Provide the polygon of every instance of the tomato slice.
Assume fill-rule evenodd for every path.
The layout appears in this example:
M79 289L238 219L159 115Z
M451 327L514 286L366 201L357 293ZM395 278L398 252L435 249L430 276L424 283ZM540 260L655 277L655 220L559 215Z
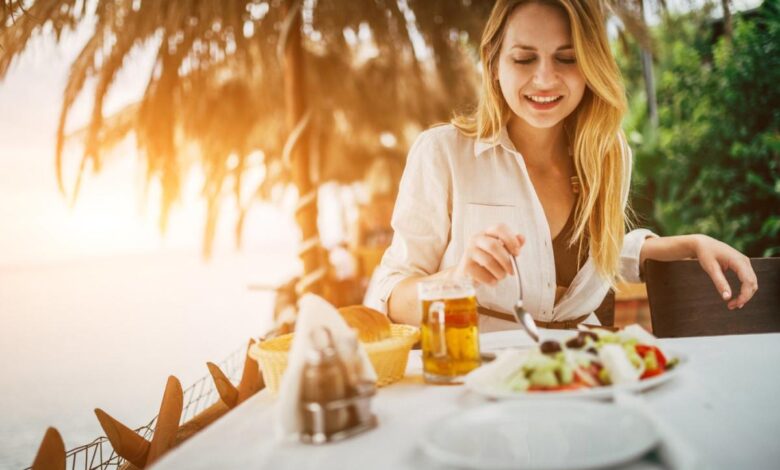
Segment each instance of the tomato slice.
M651 370L645 370L645 372L641 375L640 379L645 379L660 375L664 372L664 368L663 370L661 367Z
M651 353L655 355L656 363L658 364L657 368L645 370L640 379L643 379L659 375L664 372L666 368L667 360L659 348L653 346L640 344L635 346L636 353L643 358L647 356L646 355Z

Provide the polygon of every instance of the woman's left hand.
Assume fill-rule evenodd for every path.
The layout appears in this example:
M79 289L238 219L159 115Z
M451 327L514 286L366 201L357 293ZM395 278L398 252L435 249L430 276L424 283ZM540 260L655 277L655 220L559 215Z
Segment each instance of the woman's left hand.
M738 308L742 308L752 297L758 289L757 277L750 263L750 259L729 245L704 235L693 235L693 248L695 255L703 269L711 278L722 298L729 301L728 308L732 310ZM733 299L733 294L724 274L729 269L735 272L741 283L739 295Z

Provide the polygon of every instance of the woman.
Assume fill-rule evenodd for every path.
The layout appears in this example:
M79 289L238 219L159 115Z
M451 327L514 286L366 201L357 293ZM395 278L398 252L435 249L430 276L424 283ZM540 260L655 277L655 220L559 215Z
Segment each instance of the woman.
M642 228L625 233L632 156L620 128L626 102L619 71L609 48L601 5L598 0L498 0L484 30L480 51L483 71L481 100L475 113L422 133L410 150L393 217L394 238L376 274L376 283L367 296L367 304L386 311L394 322L420 324L416 284L427 279L467 276L475 280L479 304L487 309L480 316L480 329L486 331L519 327L508 315L517 295L509 256L517 256L523 282L525 306L544 327L571 327L581 322L599 323L593 313L617 279L640 282L643 261L697 258L730 309L741 308L757 290L757 281L748 258L727 245L701 234L661 238ZM726 268L736 272L742 284L739 294L732 293L722 271Z

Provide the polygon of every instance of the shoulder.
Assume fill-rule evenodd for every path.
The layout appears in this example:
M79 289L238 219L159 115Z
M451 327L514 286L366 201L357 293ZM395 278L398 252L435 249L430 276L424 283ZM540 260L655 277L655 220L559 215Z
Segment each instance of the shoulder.
M432 127L420 133L411 148L409 156L412 157L416 154L437 155L425 158L436 158L449 160L454 157L458 157L463 154L473 154L474 146L474 139L466 136L452 124L440 124Z
M466 136L452 124L445 123L432 126L418 135L417 142L435 143L444 146L458 146L471 144L473 147L474 139Z

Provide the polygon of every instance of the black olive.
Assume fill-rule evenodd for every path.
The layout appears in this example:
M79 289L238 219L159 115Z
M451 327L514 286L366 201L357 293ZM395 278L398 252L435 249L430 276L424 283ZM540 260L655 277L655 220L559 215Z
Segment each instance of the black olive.
M542 353L551 355L561 351L562 349L560 343L556 341L548 340L541 343L540 348Z
M579 336L575 336L577 337L572 338L565 343L568 348L575 349L580 349L585 346L585 341L583 337Z
M590 348L586 349L586 352L596 355L598 354L597 350L593 347L588 347Z
M587 338L591 338L594 342L598 341L598 335L592 332L588 331L580 331L579 333L579 337L583 339L583 341Z

